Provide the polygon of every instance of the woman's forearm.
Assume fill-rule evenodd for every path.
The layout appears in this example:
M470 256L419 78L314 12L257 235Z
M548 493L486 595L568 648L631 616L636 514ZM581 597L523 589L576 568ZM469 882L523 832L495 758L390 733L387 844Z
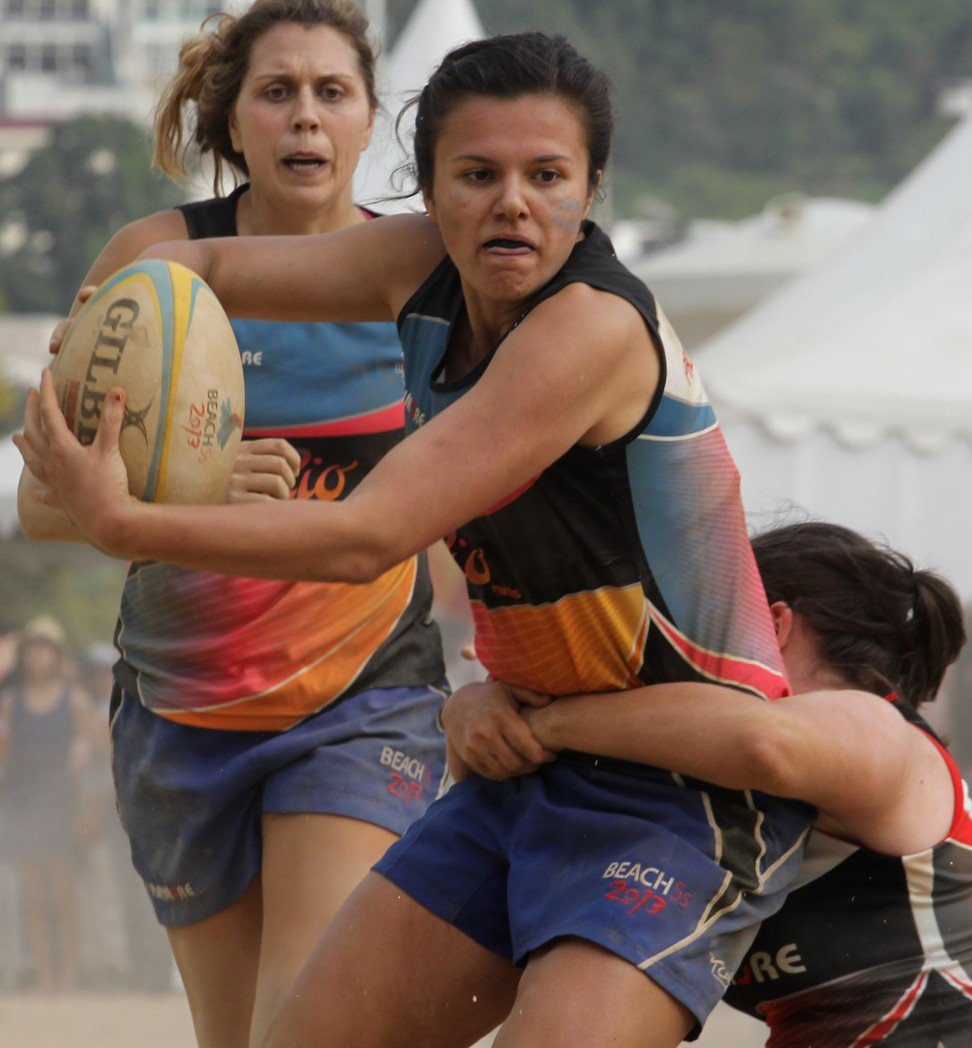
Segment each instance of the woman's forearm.
M201 276L216 294L228 315L256 319L304 321L393 321L401 304L441 258L441 248L415 237L426 228L419 216L400 216L373 223L364 223L328 234L300 236L252 236L158 242L142 252L140 258L161 258L181 263Z
M542 710L521 710L542 746L555 750L569 748L650 764L731 789L752 789L809 803L820 811L818 826L886 854L901 855L923 850L943 840L954 812L954 789L946 762L928 737L879 696L854 690L818 691L766 702L722 687L697 684L666 684L626 692L561 698Z
M292 255L307 253L309 237L225 237L225 238L171 241L154 244L141 253L139 259L163 259L181 264L199 275L216 295L228 315L247 318L299 320L308 319L306 305L299 302L295 285L300 272L294 269ZM282 273L287 273L286 280L280 281Z
M557 700L544 709L523 712L539 742L550 750L574 749L609 757L649 764L730 788L753 788L775 793L789 788L789 781L781 778L783 770L776 754L787 752L785 718L776 716L769 703L734 689L698 683L671 683L616 693L575 696Z
M204 240L175 240L153 244L140 253L139 259L160 259L176 262L189 268L212 286L214 260L215 262L214 241Z
M344 505L301 500L248 503L244 505L190 506L146 504L132 500L114 525L106 524L101 545L108 551L137 560L158 560L216 572L265 578L362 583L371 581L405 556L392 561L367 528L356 526L357 519Z

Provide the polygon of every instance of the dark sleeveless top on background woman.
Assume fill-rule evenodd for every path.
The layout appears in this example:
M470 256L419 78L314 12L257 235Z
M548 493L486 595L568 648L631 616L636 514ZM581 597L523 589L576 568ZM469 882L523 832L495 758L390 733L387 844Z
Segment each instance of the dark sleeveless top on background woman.
M23 687L14 686L9 725L9 742L0 789L0 802L6 817L4 838L10 857L16 861L69 856L73 847L74 814L76 809L75 782L71 770L71 752L76 730L71 707L70 689L66 684L58 701L49 711L38 713L28 709Z

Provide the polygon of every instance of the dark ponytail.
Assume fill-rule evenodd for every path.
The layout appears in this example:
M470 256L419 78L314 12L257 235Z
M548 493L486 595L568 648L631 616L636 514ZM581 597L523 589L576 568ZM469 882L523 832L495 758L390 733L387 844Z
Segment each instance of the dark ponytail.
M907 557L887 547L876 545L850 529L821 522L806 522L773 529L753 539L753 547L769 602L784 601L814 630L822 659L855 687L881 694L895 693L915 707L934 698L948 666L955 661L965 641L962 608L951 585L931 571L917 570Z
M913 644L912 652L904 655L902 671L902 681L899 691L903 696L927 694L926 698L917 701L928 701L935 697L946 668L956 660L966 639L962 609L952 588L944 579L930 571L919 570L913 573L915 593L909 636ZM935 666L942 667L936 674L929 673L929 669Z

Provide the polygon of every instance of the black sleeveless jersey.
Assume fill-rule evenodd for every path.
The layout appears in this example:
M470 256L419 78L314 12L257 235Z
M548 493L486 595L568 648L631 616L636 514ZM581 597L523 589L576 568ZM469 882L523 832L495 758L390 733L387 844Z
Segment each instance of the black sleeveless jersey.
M495 678L551 695L617 691L659 681L708 680L734 685L770 699L784 694L787 686L766 600L747 535L736 470L697 371L646 287L617 260L608 237L593 223L585 223L583 236L560 271L530 302L527 312L572 283L583 283L623 299L640 313L658 356L662 377L643 418L629 434L599 449L576 445L520 489L446 539L467 582L475 623L477 655ZM460 399L489 368L491 355L460 381L442 381L443 359L453 325L465 304L456 266L446 257L415 293L398 316L404 350L407 424L416 428Z
M972 830L968 790L950 756L941 748L954 782L955 814L947 839L932 849L901 858L878 854L813 831L805 854L803 884L791 892L780 911L764 922L726 997L728 1004L768 1022L770 1048L847 1048L876 1044L914 1048L969 1048L972 1044ZM895 702L900 713L942 746L928 725L905 703Z

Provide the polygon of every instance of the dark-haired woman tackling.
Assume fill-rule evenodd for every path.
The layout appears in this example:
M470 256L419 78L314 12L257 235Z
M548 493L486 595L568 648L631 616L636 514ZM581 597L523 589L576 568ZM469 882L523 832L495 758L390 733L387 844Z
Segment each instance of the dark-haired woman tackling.
M646 761L736 789L744 785L812 802L820 811L797 886L778 913L766 919L726 995L728 1003L767 1021L770 1048L854 1048L867 1045L960 1048L972 1044L972 836L967 789L951 757L917 710L933 698L964 641L961 607L950 586L931 572L916 570L905 557L834 524L808 523L781 527L754 539L753 547L769 598L791 684L802 694L762 704L715 685L663 685L623 694L573 697L533 708L542 699L518 691L534 745L553 751L575 747L614 759ZM445 708L450 735L467 762L485 774L503 776L530 756L501 750L483 726L484 708L494 707L493 722L509 719L510 693L500 685L473 685L457 693ZM673 889L651 869L627 860L610 870L619 896L633 899L648 891L670 906Z

